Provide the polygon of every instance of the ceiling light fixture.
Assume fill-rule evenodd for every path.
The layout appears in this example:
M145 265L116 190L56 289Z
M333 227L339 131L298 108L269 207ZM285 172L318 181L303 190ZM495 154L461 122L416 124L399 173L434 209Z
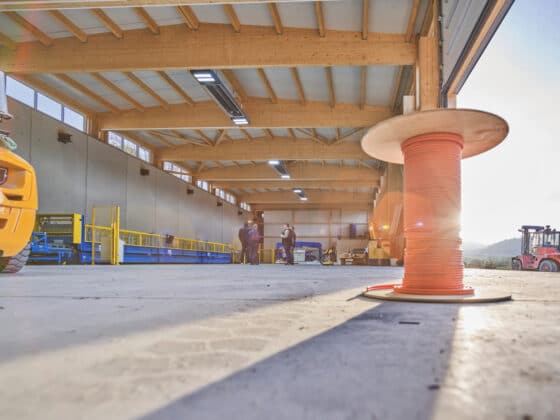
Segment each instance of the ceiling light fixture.
M273 165L279 165L280 163L280 161L278 160L270 160L269 159L268 164Z
M281 177L283 179L290 179L290 175L288 174L282 174Z

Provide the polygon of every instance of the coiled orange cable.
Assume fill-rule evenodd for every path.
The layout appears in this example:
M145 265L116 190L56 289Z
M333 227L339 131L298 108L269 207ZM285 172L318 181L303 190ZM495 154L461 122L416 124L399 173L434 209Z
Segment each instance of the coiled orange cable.
M463 260L460 233L461 190L461 163L463 140L460 135L451 133L431 133L417 136L405 141L401 146L404 156L404 230L406 239L405 262L405 275L401 286L395 286L394 290L399 293L430 295L443 295L472 294L474 290L463 286Z

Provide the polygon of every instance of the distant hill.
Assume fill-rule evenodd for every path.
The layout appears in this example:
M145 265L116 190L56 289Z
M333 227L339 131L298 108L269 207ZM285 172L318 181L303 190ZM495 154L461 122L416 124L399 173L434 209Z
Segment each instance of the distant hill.
M464 246L464 255L467 257L500 258L517 256L520 252L521 242L521 238L510 238L512 239L507 239L488 246L479 248L467 247Z

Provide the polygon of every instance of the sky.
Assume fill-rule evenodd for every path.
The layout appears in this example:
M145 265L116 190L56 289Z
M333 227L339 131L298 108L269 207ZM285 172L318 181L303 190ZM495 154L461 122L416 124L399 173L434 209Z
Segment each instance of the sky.
M489 244L521 235L516 231L522 224L547 225L560 229L560 0L516 0L486 50L458 95L457 107L488 111L499 115L508 122L510 131L508 137L499 146L481 155L464 160L462 168L463 184L462 235L463 241Z

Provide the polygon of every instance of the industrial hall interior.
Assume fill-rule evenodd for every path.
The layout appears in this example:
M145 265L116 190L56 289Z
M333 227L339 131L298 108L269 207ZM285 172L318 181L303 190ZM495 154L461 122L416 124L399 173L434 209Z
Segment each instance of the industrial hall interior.
M515 419L519 420L559 418L560 232L547 226L523 225L521 247L500 270L469 268L461 238L462 162L507 144L515 126L502 115L485 111L484 103L462 109L459 95L518 2L509 0L0 0L0 419Z

